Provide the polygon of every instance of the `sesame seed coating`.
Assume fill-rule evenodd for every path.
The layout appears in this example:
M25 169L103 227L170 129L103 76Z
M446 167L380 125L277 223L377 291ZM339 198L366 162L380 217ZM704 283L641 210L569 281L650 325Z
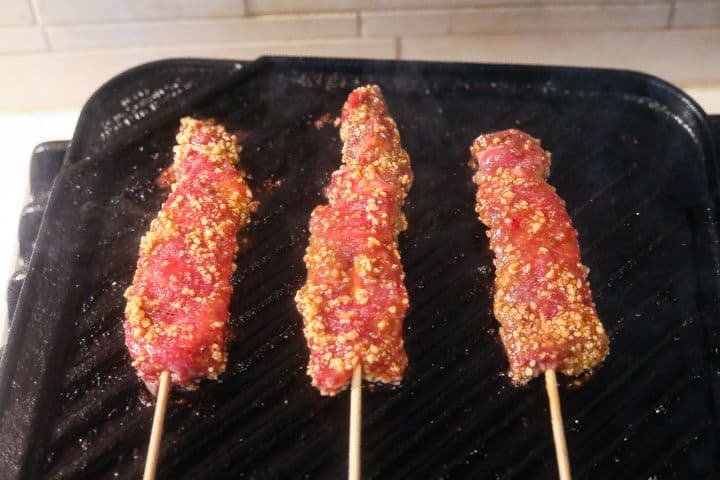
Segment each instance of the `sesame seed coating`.
M401 145L396 124L389 115L379 87L372 85L355 89L349 96L342 110L340 136L344 143L342 165L333 174L326 192L328 204L316 207L311 216L309 244L304 258L308 271L306 284L296 293L296 305L304 320L304 332L311 352L307 372L322 395L334 395L346 388L357 365L361 365L364 380L399 383L407 365L402 336L402 323L409 304L397 242L398 234L406 229L406 221L401 209L412 181L409 157Z
M472 180L477 184L476 209L480 219L489 229L490 246L495 254L496 277L494 303L494 313L500 325L500 333L510 364L509 375L516 384L523 384L547 370L554 369L569 375L577 375L598 365L608 354L609 342L595 308L587 278L588 268L581 263L577 234L572 225L563 201L546 181L550 166L550 154L541 148L540 141L523 132L512 129L478 137L471 148L472 159L471 164L476 171Z
M244 172L236 170L239 149L235 138L214 122L183 118L174 150L175 158L170 171L172 191L141 241L138 262L133 282L125 293L126 303L124 328L126 343L138 374L152 393L156 391L160 372L169 371L173 384L192 390L201 379L216 379L225 369L227 354L225 349L228 308L231 293L230 278L234 267L233 258L238 248L236 236L239 229L246 225L256 204L244 179Z

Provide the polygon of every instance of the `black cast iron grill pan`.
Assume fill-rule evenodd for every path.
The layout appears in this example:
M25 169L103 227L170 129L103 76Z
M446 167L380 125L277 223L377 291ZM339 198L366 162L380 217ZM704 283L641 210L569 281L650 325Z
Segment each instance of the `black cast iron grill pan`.
M231 314L233 332L228 373L194 393L173 393L162 450L159 478L341 478L345 473L347 397L320 398L304 374L307 351L292 297L303 280L307 220L339 158L340 141L333 127L316 129L313 122L325 113L336 115L350 88L372 81L381 85L413 162L416 179L406 210L410 227L400 240L412 306L404 328L410 365L402 388L376 387L365 395L363 464L366 478L555 478L555 465L542 381L516 390L503 375L507 365L491 311L492 259L482 227L475 218L467 148L478 133L512 127L528 131L553 152L552 182L566 201L579 236L599 312L611 335L612 352L606 364L581 388L563 389L563 404L575 478L715 478L718 467L718 328L717 156L706 118L693 101L661 80L632 72L570 68L286 58L264 58L245 66L229 61L173 60L144 65L116 77L97 92L84 108L62 170L51 195L16 312L0 378L0 470L5 478L137 478L142 467L152 411L143 401L142 387L131 369L122 338L123 291L132 278L138 242L164 197L152 181L168 162L180 116L215 117L243 138L243 162L261 205L246 235L247 247L239 256Z

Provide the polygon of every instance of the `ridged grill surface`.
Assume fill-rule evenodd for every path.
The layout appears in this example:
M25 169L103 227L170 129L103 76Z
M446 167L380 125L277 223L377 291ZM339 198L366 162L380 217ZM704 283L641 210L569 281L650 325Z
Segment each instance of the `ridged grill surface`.
M260 204L239 256L231 312L232 337L227 374L193 393L173 392L166 422L158 479L281 478L343 478L346 467L348 393L324 399L310 385L304 370L308 354L292 296L303 281L308 218L341 155L337 129L313 125L324 113L337 114L349 90L362 83L379 82L413 163L416 178L407 203L408 230L400 239L412 307L404 325L410 366L402 387L366 387L363 402L363 465L365 478L556 478L555 462L544 387L540 379L523 388L512 388L503 374L507 366L491 309L493 265L483 226L476 220L468 148L477 134L516 126L539 138L554 155L550 179L566 202L577 229L599 312L611 336L611 357L580 389L565 378L561 394L575 479L716 478L718 467L717 411L718 404L718 259L715 164L703 121L677 93L642 77L601 71L397 63L269 60L239 71L231 62L168 62L138 70L114 82L89 103L52 196L17 312L27 330L15 329L4 365L8 391L2 399L0 468L12 478L83 479L140 477L153 413L129 364L122 337L123 292L132 278L139 240L164 198L152 181L171 160L173 138L181 115L214 116L243 140L242 162Z

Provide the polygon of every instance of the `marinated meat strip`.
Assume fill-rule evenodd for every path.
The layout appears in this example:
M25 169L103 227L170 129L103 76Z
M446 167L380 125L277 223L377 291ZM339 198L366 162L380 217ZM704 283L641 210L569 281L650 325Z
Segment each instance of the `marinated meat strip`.
M256 204L244 179L244 173L236 169L239 149L235 137L213 121L182 118L174 154L172 191L141 241L137 268L132 285L124 292L127 302L124 327L126 343L138 374L150 391L155 392L161 371L169 371L173 384L190 389L203 379L216 379L224 371L227 356L225 344L231 292L230 278L235 268L233 258L238 249L236 235L248 222Z
M572 225L563 201L546 181L550 166L550 154L541 147L538 140L519 130L507 130L477 137L471 149L473 166L476 171L473 180L478 186L476 199L479 218L489 229L490 246L495 254L496 284L494 299L494 313L500 324L500 333L510 364L509 375L516 384L523 384L544 371L552 369L570 375L577 375L598 365L608 354L609 342L595 309L587 277L589 269L581 263L577 234Z
M340 136L344 142L342 164L333 174L326 192L328 204L316 207L311 216L309 245L304 259L307 267L307 282L296 294L297 307L304 319L304 332L311 352L307 372L312 378L312 383L324 395L334 395L346 387L356 366L361 365L364 380L398 384L407 365L402 336L403 320L409 305L397 241L399 233L408 226L401 209L413 179L409 158L401 144L396 124L389 115L379 87L372 85L358 88L350 94L342 110Z

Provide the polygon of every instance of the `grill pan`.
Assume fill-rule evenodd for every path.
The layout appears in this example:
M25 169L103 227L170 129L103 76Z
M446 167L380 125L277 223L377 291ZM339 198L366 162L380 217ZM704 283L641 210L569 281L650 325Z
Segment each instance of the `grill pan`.
M718 320L717 155L707 118L692 100L663 81L634 72L568 68L268 57L245 65L229 61L172 60L145 65L120 75L101 88L86 105L47 206L2 360L0 383L0 470L5 478L139 478L152 415L124 348L122 332L123 291L132 278L139 240L165 196L152 183L160 169L169 164L178 120L182 115L214 116L243 139L242 161L261 206L245 236L247 245L239 256L230 316L233 331L227 374L192 393L173 392L162 448L158 478L339 478L345 474L348 395L320 398L304 373L307 352L292 297L303 280L307 220L339 158L340 143L334 127L315 128L314 121L326 113L337 114L350 88L367 82L380 83L413 163L416 179L406 207L410 228L400 239L412 306L404 327L410 365L401 388L368 387L364 396L364 473L367 478L555 478L555 463L543 382L513 389L503 373L507 366L491 310L493 262L482 227L475 218L467 148L478 133L516 126L538 137L554 155L550 180L566 201L577 230L599 312L611 336L611 357L581 388L568 384L561 393L575 478L716 478L718 467Z

